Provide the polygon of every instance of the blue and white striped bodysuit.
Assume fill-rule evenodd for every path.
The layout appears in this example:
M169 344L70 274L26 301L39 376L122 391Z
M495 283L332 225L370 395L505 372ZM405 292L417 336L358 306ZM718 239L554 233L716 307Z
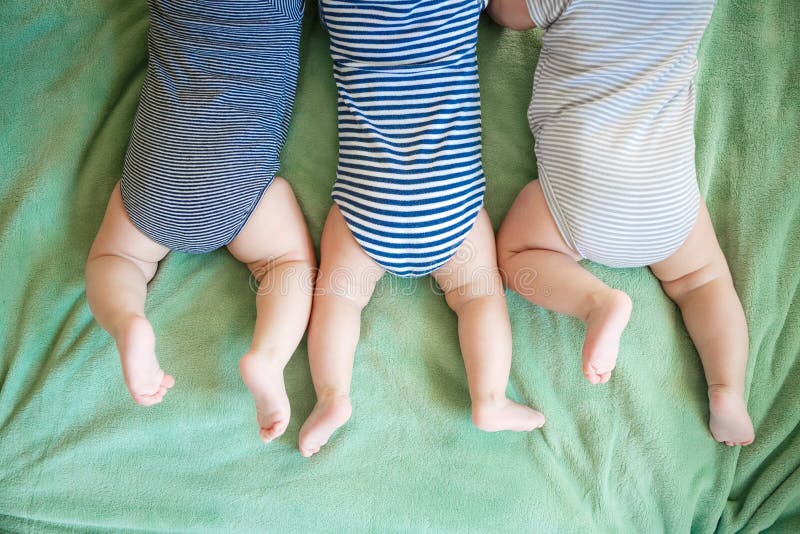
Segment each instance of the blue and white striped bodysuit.
M298 73L300 27L303 10L303 0L149 0L150 24L148 39L149 62L121 180L121 196L132 222L150 238L174 250L201 254L228 244L239 233L278 171L280 151L287 135Z
M714 0L527 0L530 16L539 28L546 28L528 116L535 139L540 182L552 214L565 241L583 257L612 267L649 266L672 255L685 241L695 223L700 197L696 179L694 133L696 51L714 7Z
M487 0L320 0L321 17L330 34L335 80L338 88L339 154L337 176L332 195L356 240L367 254L388 271L403 277L423 276L449 261L470 230L482 205L485 183L481 161L481 122L476 47L478 18Z

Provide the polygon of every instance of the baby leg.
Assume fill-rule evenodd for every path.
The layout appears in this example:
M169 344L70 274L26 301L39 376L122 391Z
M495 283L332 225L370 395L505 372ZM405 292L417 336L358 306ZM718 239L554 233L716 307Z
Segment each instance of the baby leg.
M506 395L512 356L511 330L503 285L497 267L493 228L485 210L481 210L468 237L461 245L452 259L432 274L445 294L447 303L458 316L459 336L472 402L472 418L475 425L484 431L530 431L543 425L545 420L542 414L528 407L509 400Z
M321 263L316 286L308 338L309 363L317 399L315 407L300 430L299 447L302 455L308 457L319 451L327 442L331 435L349 419L351 412L349 395L354 357L360 334L361 312L371 298L377 282L383 274L383 270L364 252L353 237L338 207L334 205L330 211L324 227L321 244Z
M717 241L705 203L701 201L695 226L683 246L669 258L650 267L659 280L668 296L679 305L688 331L701 357L707 381L710 406L710 430L715 439L728 445L748 445L754 440L754 430L743 398L749 345L747 326L741 303L735 290L727 263Z
M266 443L283 434L289 422L290 408L284 385L283 371L305 332L310 312L313 286L313 271L315 264L313 245L302 213L289 184L281 178L276 177L246 224L228 247L234 257L247 265L259 285L256 297L257 317L251 346L240 362L240 372L255 401L261 438Z
M88 304L97 322L114 338L120 355L123 374L128 389L135 402L146 407L160 402L168 389L174 385L174 379L161 369L155 353L155 337L151 326L144 313L147 284L155 274L158 262L169 252L167 248L154 242L138 230L129 219L117 185L112 192L102 224L90 251L86 266L86 287Z
M616 363L621 335L629 320L632 304L626 293L608 287L576 262L580 259L564 241L547 206L539 181L535 179L521 191L498 232L498 258L502 274L508 287L533 303L553 311L575 317L585 322L587 329L582 354L584 375L593 384L608 382Z

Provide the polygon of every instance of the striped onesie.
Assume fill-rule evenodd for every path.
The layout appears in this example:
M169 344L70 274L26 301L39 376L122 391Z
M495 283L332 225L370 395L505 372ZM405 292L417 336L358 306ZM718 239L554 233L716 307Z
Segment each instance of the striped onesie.
M321 17L328 30L338 93L339 135L339 158L337 176L332 195L355 239L367 254L388 271L405 278L429 274L450 259L468 234L481 208L485 186L481 160L481 124L476 47L478 18L487 0L320 0Z
M695 106L693 79L696 69L696 51L714 6L714 0L526 0L535 25L546 30L533 84L533 95L528 116L534 136L540 181L548 206L565 241L581 256L616 268L650 265L671 256L685 241L695 222L700 199L696 178L693 126Z
M148 39L149 61L121 179L121 195L131 221L147 236L173 250L194 253L207 252L231 243L246 222L279 169L279 154L287 134L298 73L300 27L303 11L303 0L149 0L150 24Z

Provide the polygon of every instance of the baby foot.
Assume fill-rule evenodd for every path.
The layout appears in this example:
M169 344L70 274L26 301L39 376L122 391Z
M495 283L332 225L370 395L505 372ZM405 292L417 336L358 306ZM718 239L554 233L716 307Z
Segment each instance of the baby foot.
M587 331L582 353L583 359L583 373L592 384L607 383L616 364L621 336L629 320L632 309L632 303L627 294L621 291L611 289L592 309L586 317Z
M123 373L127 388L136 403L145 406L149 406L159 403L175 382L173 377L164 373L159 364L155 354L155 337L149 321L143 316L135 315L123 321L116 329L115 341L120 355Z
M283 366L278 364L266 354L255 351L250 351L242 357L239 367L242 378L255 400L260 437L264 443L268 443L282 435L288 426L290 415L290 404L286 393L283 376Z
M485 401L473 403L472 412L472 420L476 427L487 432L494 432L507 430L521 432L529 432L544 425L545 419L541 413L528 407L512 401L507 398L503 398L499 401Z
M299 436L299 447L301 454L305 457L309 457L318 452L328 441L332 434L349 420L352 411L349 396L333 394L320 396L313 410L301 428Z
M754 441L754 430L742 394L736 392L727 386L714 385L709 387L708 391L710 411L709 426L714 439L729 446L748 445Z

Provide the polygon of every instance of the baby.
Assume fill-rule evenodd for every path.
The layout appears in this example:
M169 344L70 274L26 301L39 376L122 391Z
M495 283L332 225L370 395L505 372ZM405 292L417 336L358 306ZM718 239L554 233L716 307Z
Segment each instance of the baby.
M631 301L625 293L609 288L576 262L584 258L612 267L649 266L669 296L678 304L705 368L710 406L710 429L715 439L728 445L748 445L755 437L743 397L749 341L744 313L696 182L693 125L695 105L693 81L698 44L713 10L714 0L683 2L663 0L494 0L488 10L496 22L518 30L537 26L546 30L535 78L529 119L536 143L539 176L520 193L498 233L498 257L508 285L533 303L584 320L587 329L583 352L583 372L591 383L606 383L615 366L620 338L631 314Z
M478 18L486 3L482 0L320 0L321 17L330 34L335 79L338 88L339 136L339 165L333 195L334 202L324 227L321 245L321 263L308 337L309 361L318 402L300 432L300 451L305 457L316 453L351 415L349 393L355 349L359 340L360 315L384 271L403 277L419 277L431 273L445 293L447 303L458 314L460 340L469 386L474 424L486 431L530 431L545 423L542 414L505 397L511 360L511 332L502 283L497 268L493 229L482 204L485 185L481 162L480 101L476 49Z
M239 364L242 375L255 400L261 437L266 443L282 434L288 423L290 409L283 382L283 369L304 334L310 312L311 294L309 286L315 262L313 248L302 214L287 182L275 176L292 109L298 70L302 0L278 0L274 2L233 2L218 0L150 0L149 62L121 180L113 190L103 222L89 254L86 270L88 302L98 323L114 337L120 356L125 382L135 402L146 406L158 403L175 381L162 370L156 356L153 330L144 313L146 289L160 261L171 250L202 254L226 245L235 258L246 264L261 284L256 300L257 316L252 345ZM282 290L270 291L279 278Z

